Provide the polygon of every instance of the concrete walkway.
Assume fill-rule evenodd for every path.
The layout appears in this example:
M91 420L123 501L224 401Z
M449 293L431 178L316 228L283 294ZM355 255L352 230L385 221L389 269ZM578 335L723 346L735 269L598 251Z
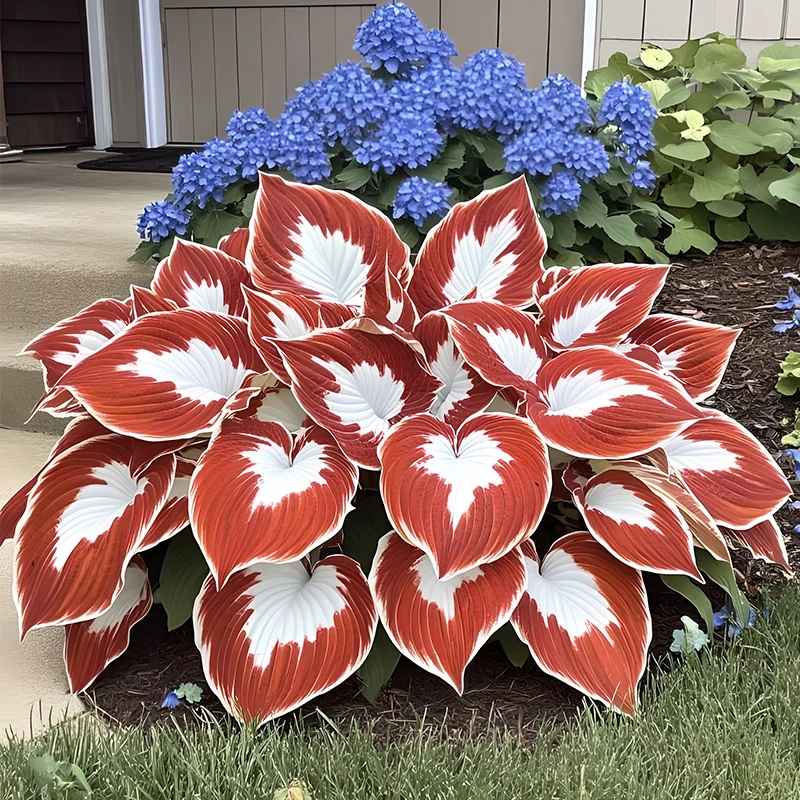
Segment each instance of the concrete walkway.
M169 175L102 172L76 169L76 163L103 154L87 152L25 154L22 162L0 165L0 428L20 428L42 390L40 369L33 360L16 356L22 345L45 328L102 297L127 297L130 283L145 284L151 280L152 266L126 262L139 241L135 230L136 216L145 204L164 197L170 190ZM16 612L11 597L13 544L9 541L0 546L0 744L3 731L9 728L18 736L39 730L48 720L83 710L79 699L69 696L62 659L63 629L57 628L34 630L19 644ZM57 438L46 434L0 429L0 504L4 503L45 461ZM48 428L37 419L32 427Z
M35 733L46 725L49 717L58 721L65 713L73 714L83 710L80 700L69 695L62 655L64 635L62 628L37 629L29 633L23 643L19 643L17 614L11 596L13 543L7 540L0 548L0 734L9 728L18 736L28 735L32 728ZM45 461L57 437L0 429L0 504L4 503L23 483L33 476Z

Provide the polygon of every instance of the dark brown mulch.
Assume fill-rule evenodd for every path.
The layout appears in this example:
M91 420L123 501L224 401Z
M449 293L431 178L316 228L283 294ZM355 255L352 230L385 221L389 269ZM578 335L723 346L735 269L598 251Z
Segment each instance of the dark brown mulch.
M779 450L785 419L793 417L796 399L782 397L774 389L779 363L788 349L800 345L796 333L781 336L770 332L774 322L785 316L773 307L777 299L784 296L792 281L782 277L784 273L800 271L800 247L735 247L720 249L707 259L686 261L674 267L656 309L739 328L743 331L719 392L708 402L746 425L773 454ZM444 682L402 659L388 689L370 706L359 693L359 683L354 677L290 717L288 721L317 721L316 707L344 728L355 720L374 721L378 734L393 736L415 729L421 716L432 726L446 726L448 731L478 733L502 728L527 739L544 720L560 721L573 716L583 703L581 694L541 672L530 660L521 668L512 668L497 644L489 644L467 668L465 695L460 698ZM168 634L164 613L157 605L147 619L134 628L128 652L104 671L89 693L103 714L121 723L150 722L184 711L169 712L158 708L166 692L182 682L193 681L204 688L203 705L216 713L223 710L206 685L190 625ZM692 607L653 576L646 576L654 626L651 656L662 665L681 615L694 612ZM778 569L751 559L740 550L734 562L746 579L746 590L755 595L758 585L782 582L783 577ZM798 515L785 509L779 514L793 565L800 571L800 538L789 533ZM722 592L710 591L715 608L725 600Z

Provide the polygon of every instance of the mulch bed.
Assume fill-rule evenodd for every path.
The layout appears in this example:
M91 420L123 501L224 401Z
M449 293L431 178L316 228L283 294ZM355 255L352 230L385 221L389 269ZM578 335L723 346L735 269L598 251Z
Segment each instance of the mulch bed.
M786 418L793 418L796 399L783 397L774 390L778 366L788 349L800 345L797 334L779 335L771 333L774 322L787 316L773 307L795 281L782 275L800 271L800 247L739 246L722 248L706 259L691 259L674 266L656 309L739 328L743 331L719 391L706 403L732 416L752 431L773 454L779 450ZM528 739L545 720L560 722L575 714L584 703L583 695L541 672L530 659L522 668L512 668L497 644L489 644L467 668L465 694L460 698L443 682L402 658L390 685L372 706L359 694L359 683L354 677L283 721L318 724L317 708L343 728L355 721L372 721L378 735L397 736L416 729L422 717L428 725L444 727L448 733L480 733L500 729ZM108 667L88 693L102 714L121 724L151 723L168 716L191 717L183 708L170 712L159 708L165 692L188 680L204 687L204 706L214 712L224 713L206 684L190 624L167 634L164 611L157 605L147 619L134 628L127 653ZM656 576L646 576L654 626L650 662L662 668L670 664L665 655L682 615L697 613L681 597L666 589ZM750 559L740 550L733 561L745 578L745 589L754 596L760 585L782 583L783 575L777 568ZM791 563L800 571L800 537L789 533L798 520L786 508L777 515L786 533ZM724 594L712 586L708 591L716 608L724 602Z

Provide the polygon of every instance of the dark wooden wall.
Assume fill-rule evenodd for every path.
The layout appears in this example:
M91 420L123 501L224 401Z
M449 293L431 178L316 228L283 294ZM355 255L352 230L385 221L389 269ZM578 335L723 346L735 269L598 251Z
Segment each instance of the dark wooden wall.
M2 54L2 72L8 141L12 146L21 148L46 146L89 145L94 142L85 9L83 0L1 0L0 5L0 50Z

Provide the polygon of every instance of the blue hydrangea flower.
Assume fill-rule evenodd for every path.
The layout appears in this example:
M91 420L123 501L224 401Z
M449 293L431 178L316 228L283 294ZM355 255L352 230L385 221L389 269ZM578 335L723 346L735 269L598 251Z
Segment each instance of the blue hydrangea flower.
M170 691L165 697L161 705L161 708L173 709L181 705L181 701L178 697L175 691Z
M399 186L394 202L393 213L393 218L410 217L417 226L421 227L429 217L442 217L450 207L449 198L453 190L445 183L431 181L415 176L405 179Z
M640 160L636 162L634 171L628 176L629 183L638 188L649 192L654 189L658 176L652 169L650 163L645 160Z
M386 88L383 82L373 78L359 65L353 62L345 62L337 65L331 72L314 82L309 82L293 101L293 114L305 115L321 126L321 134L328 145L332 146L341 141L346 146L369 125L378 122L382 117L386 104Z
M504 147L504 154L506 161L506 171L512 174L527 172L531 174L549 175L563 154L565 134L557 133L548 134L531 131L516 136L507 140Z
M578 208L582 193L581 186L575 175L567 171L560 171L548 179L542 187L542 209L547 216L558 215Z
M358 142L351 150L353 156L358 163L370 166L374 173L381 170L391 175L398 167L405 166L412 169L427 164L440 153L444 146L444 138L437 128L432 115L423 112L415 107L392 104L385 120L374 133Z
M453 118L460 103L460 71L448 61L434 61L410 73L407 81L393 83L391 90L391 95L398 96L404 93L416 107L431 114L434 120L445 132L452 133L458 128Z
M261 108L251 107L245 111L235 110L226 127L226 134L232 140L242 140L260 132L267 128L271 125L271 121L265 110Z
M451 38L442 30L438 29L433 29L427 32L427 47L428 57L432 60L445 60L458 55L455 45Z
M572 132L592 123L589 106L582 94L579 86L563 75L553 74L542 81L541 87L530 95L529 123L531 128L543 131L557 130L563 132Z
M773 332L781 333L785 333L794 328L800 328L800 309L797 309L790 320L776 324L773 328Z
M331 172L330 157L318 126L306 127L292 125L291 121L280 119L272 129L269 142L267 166L271 168L278 167L291 172L297 180L306 183L316 183L328 178Z
M377 7L359 27L355 36L354 49L365 59L372 69L384 68L392 74L404 71L415 62L426 61L431 51L431 45L424 27L414 11L401 2L391 2Z
M248 180L256 180L258 172L269 160L274 138L271 126L243 140L241 146L243 152L240 170L242 177Z
M454 110L454 119L459 126L472 130L494 131L500 134L510 134L519 130L530 118L530 90L526 87L524 67L514 58L494 48L479 51L470 56L462 67L459 89L459 102Z
M588 181L592 180L607 172L610 167L608 154L602 143L594 137L578 134L571 134L563 135L558 134L552 136L561 148L559 155L559 163L574 171L581 180Z
M652 132L652 128L658 113L652 102L651 96L646 90L627 81L621 81L611 85L604 96L597 118L601 124L613 124L618 127L619 154L630 164L634 164L651 149L655 142Z
M776 308L780 310L791 310L800 308L800 297L793 287L790 287L787 294L787 298L778 301L775 305Z
M220 201L228 185L239 177L242 161L245 154L242 144L226 140L221 140L215 137L204 145L203 149L194 153L182 155L173 171L172 178L176 206L185 207L195 200L202 209L212 199Z
M159 242L173 233L183 236L190 219L189 214L171 202L163 200L154 202L145 207L142 213L138 217L137 230L141 238L154 242Z
M754 609L750 606L748 620L744 626L739 625L735 613L728 609L726 605L713 615L714 627L716 629L727 626L727 635L732 638L741 634L744 628L749 628L754 626L756 619L756 614Z

